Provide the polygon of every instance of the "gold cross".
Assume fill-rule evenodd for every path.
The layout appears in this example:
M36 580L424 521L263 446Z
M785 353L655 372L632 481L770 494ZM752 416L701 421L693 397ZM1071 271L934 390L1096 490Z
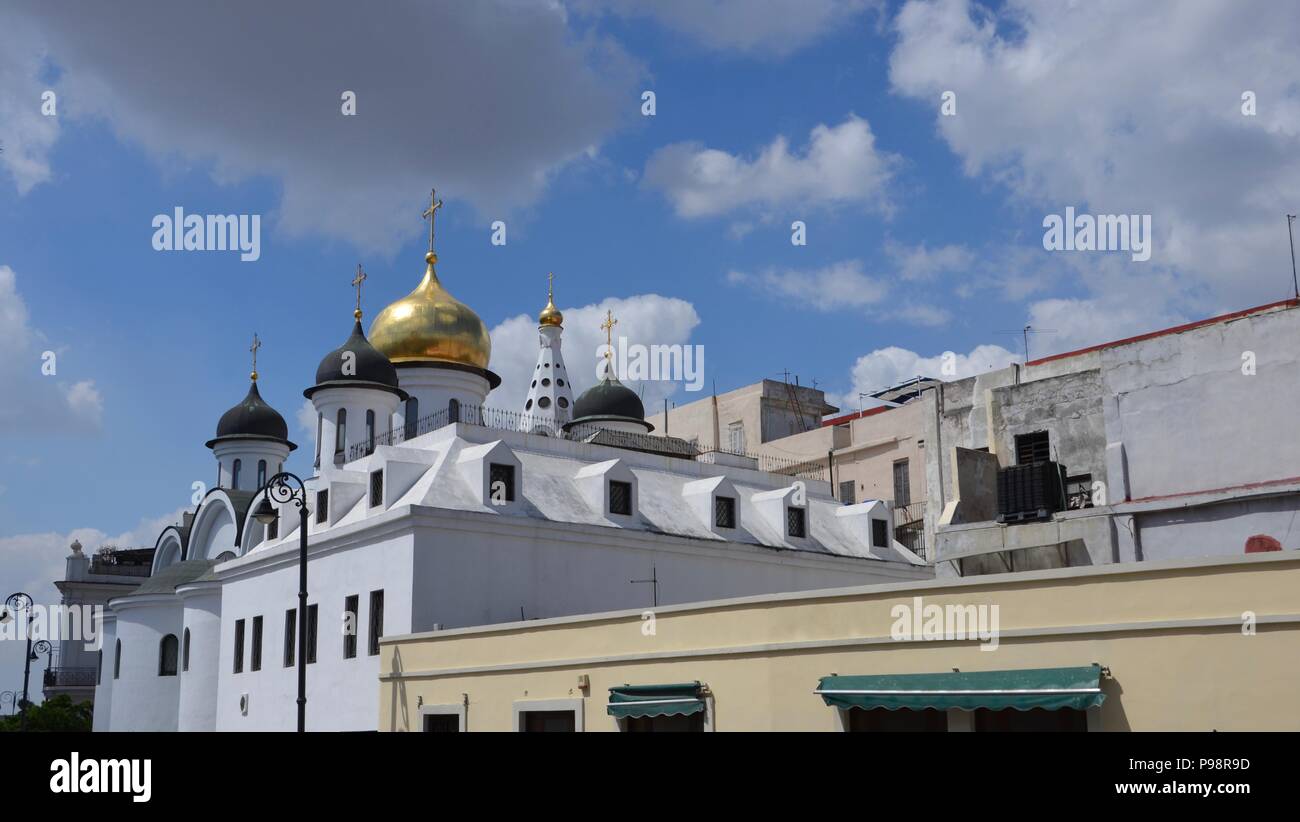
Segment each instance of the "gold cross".
M618 324L617 320L613 318L612 311L607 311L607 317L600 327L606 331L607 341L607 348L605 354L607 360L611 359L612 351L612 330L614 326Z
M358 264L356 277L350 283L357 288L357 299L355 315L358 320L361 316L361 295L362 283L368 278L363 269L360 263Z
M554 276L553 272L548 272L548 300L553 302L553 284Z
M255 382L258 377L256 367L257 352L262 345L256 333L255 333L249 350L252 354L252 367L251 380Z
M436 198L436 189L431 189L431 206L422 213L422 217L429 219L430 224L429 231L429 251L433 253L434 247L434 226L436 210L443 206L442 201Z

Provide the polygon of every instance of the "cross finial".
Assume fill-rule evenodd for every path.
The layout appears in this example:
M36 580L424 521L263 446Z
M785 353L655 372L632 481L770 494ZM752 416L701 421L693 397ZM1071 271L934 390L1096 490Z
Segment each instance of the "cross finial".
M607 362L607 375L612 363L612 330L614 326L618 324L618 320L614 319L611 311L607 310L607 317L600 327L606 331L607 345L605 355Z
M255 382L258 378L256 367L257 352L262 345L258 335L254 332L253 340L249 350L252 355L252 371L250 376L251 380Z
M442 207L443 203L436 198L436 189L431 189L430 207L422 213L422 217L429 219L429 252L434 252L435 223L436 210Z
M357 269L357 273L351 283L356 289L357 295L356 310L353 314L359 321L362 315L361 308L361 296L362 284L368 278L359 262Z
M553 284L554 276L553 272L548 272L548 300L553 301Z

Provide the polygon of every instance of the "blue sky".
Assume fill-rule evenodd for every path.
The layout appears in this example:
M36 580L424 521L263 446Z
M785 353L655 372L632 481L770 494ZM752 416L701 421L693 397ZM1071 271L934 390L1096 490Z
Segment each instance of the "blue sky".
M306 472L312 442L297 417L317 362L349 333L354 267L365 265L367 320L419 281L426 228L420 216L432 184L447 203L437 223L442 280L494 330L493 366L507 381L490 401L515 408L537 352L532 318L545 302L546 271L555 271L569 363L594 362L598 316L611 307L633 341L703 345L707 384L726 390L789 370L851 408L860 393L926 370L953 351L962 377L1018 356L1016 330L1027 323L1052 331L1032 339L1036 356L1291 296L1284 213L1297 211L1300 129L1296 17L1263 2L1252 13L1230 4L868 2L864 0L510 3L385 5L363 20L345 4L314 9L319 26L303 30L293 9L217 12L189 4L144 3L130 16L76 4L14 6L0 32L0 405L0 586L48 597L72 535L92 549L109 540L150 546L161 524L188 504L193 481L213 482L215 463L203 443L247 387L248 343L259 333L262 395L285 416L300 450L288 467ZM1042 248L1043 217L1065 209L1153 215L1153 259L1138 264L1122 253L1049 253ZM237 254L153 251L151 219L180 205L189 213L262 214L261 259L242 263ZM671 383L644 386L648 403L697 399ZM357 91L358 115L341 116L341 91ZM490 244L490 223L507 221L507 245ZM791 245L791 221L807 223L808 245ZM42 91L57 93L57 116L40 115ZM641 116L642 91L656 92L656 116ZM956 115L940 115L942 91L956 92ZM43 351L57 352L57 375L41 375ZM1258 97L1256 114L1242 112L1243 91Z

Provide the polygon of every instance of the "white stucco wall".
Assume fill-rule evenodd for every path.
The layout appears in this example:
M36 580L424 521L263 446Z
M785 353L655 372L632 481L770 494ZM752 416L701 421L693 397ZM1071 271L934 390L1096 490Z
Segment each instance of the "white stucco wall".
M178 714L178 731L211 731L215 729L215 716L217 704L219 654L221 622L221 587L213 581L178 587L177 594L183 604L183 628L179 635L180 647ZM188 670L185 667L185 630L189 631L190 647Z
M177 729L179 697L179 676L158 676L160 642L166 634L175 634L179 640L182 634L182 614L179 600L171 594L158 595L139 595L114 601L114 608L117 614L115 639L120 639L122 644L120 675L111 688L113 730L160 731L173 731ZM105 677L112 677L111 650L109 663L106 667Z

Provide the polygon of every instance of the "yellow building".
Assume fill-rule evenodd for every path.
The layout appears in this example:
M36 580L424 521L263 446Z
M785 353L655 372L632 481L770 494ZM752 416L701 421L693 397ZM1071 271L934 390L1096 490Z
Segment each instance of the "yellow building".
M841 730L1300 730L1295 701L1300 682L1300 552L1276 552L1232 557L1072 568L756 597L388 637L381 644L379 727L385 730L586 730L836 731Z

